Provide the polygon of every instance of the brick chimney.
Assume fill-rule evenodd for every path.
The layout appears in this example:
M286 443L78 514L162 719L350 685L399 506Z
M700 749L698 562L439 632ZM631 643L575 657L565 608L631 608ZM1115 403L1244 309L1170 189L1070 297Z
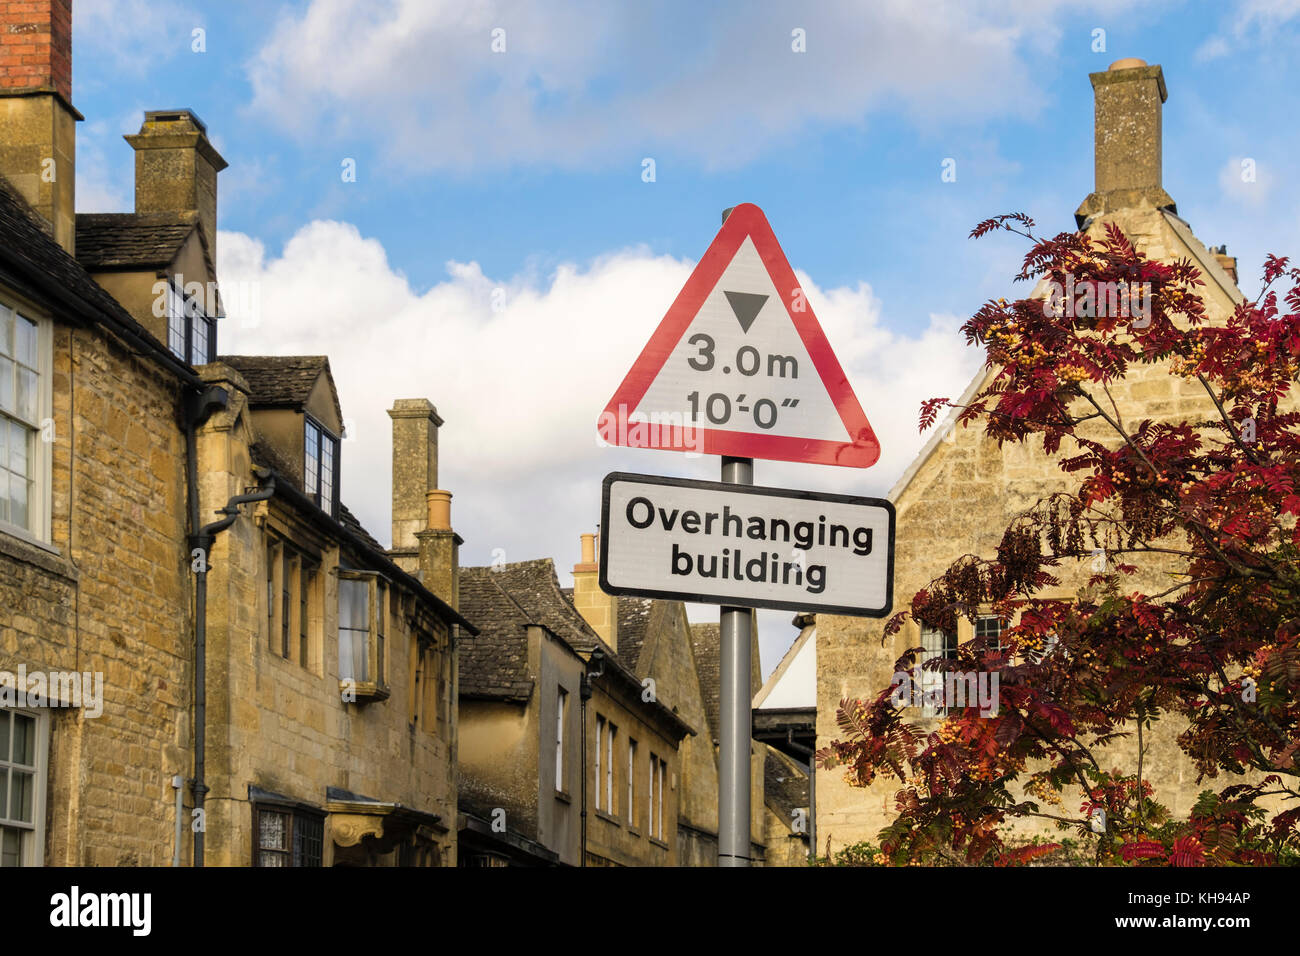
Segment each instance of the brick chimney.
M614 650L618 650L618 598L602 591L599 586L597 551L598 536L594 534L581 534L581 560L573 568L574 587L573 592L573 602L575 607L596 633Z
M1162 106L1168 95L1160 65L1150 66L1140 59L1128 58L1113 62L1107 71L1090 74L1095 100L1095 188L1075 213L1080 228L1090 218L1120 209L1147 205L1176 211L1175 203L1162 187Z
M451 492L438 488L438 431L443 422L435 408L427 399L397 399L388 414L392 421L392 547L388 553L400 567L420 578L428 589L454 607L458 607L458 548L462 541L452 528L450 516Z
M1218 265L1226 272L1231 279L1235 286L1238 282L1237 265L1237 259L1227 254L1226 245L1220 245L1209 250L1214 256Z
M208 140L205 124L189 109L147 111L140 132L124 137L135 151L135 213L197 213L212 257L216 262L217 214L217 174L228 165Z
M71 105L71 0L0 0L0 172L49 225L49 233L70 253L74 253L75 231L75 123L84 117Z

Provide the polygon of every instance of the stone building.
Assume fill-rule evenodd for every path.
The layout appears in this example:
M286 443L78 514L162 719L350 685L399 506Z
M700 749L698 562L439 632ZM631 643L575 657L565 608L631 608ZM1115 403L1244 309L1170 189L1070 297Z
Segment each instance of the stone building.
M189 579L185 421L204 385L186 356L176 354L96 281L77 256L75 123L82 118L71 104L71 9L68 0L26 3L0 2L0 433L0 680L18 695L33 690L32 674L60 678L47 707L30 697L8 697L0 713L1 762L11 789L8 812L0 817L0 861L4 864L165 864L173 854L174 776L191 773L192 591Z
M449 493L437 488L437 412L427 400L399 400L392 410L395 449L410 457L394 470L394 514L408 513L418 501L426 516L418 532L395 522L393 555L365 530L340 500L341 412L326 357L223 356L202 370L204 379L230 397L197 435L205 514L215 515L226 501L255 487L267 493L211 545L207 590L207 861L223 865L456 865L456 646L475 629L455 610L456 536L450 525Z
M391 553L363 530L339 499L342 414L324 357L216 357L222 300L215 284L217 175L225 164L190 110L151 111L129 143L137 151L134 213L76 216L75 123L82 118L71 104L71 0L0 0L0 781L0 865L157 865L203 861L222 864L455 864L456 647L475 630L456 610L456 536L450 525L448 493L437 489L436 412L423 398L394 405L394 546Z
M954 429L941 425L887 496L897 509L895 584L898 608L964 553L992 554L1009 520L1048 493L1071 487L1055 461L1032 444L999 446L976 428ZM1116 223L1144 254L1156 260L1190 259L1206 281L1202 292L1210 321L1221 320L1243 299L1236 285L1236 263L1223 250L1207 250L1178 212L1161 181L1161 110L1167 94L1161 67L1125 59L1090 77L1095 93L1096 187L1075 213L1079 228L1097 238L1107 224ZM922 646L934 657L980 633L995 634L1002 626L989 614L974 623L962 618L957 634L923 631L912 621L882 646L883 621L817 615L817 746L823 747L839 736L835 713L842 699L870 696L889 685L894 662L906 648ZM875 842L880 829L894 817L895 779L882 780L867 790L848 787L840 769L820 770L816 774L817 849L822 854L861 841ZM1137 369L1111 390L1125 421L1210 418L1214 411L1200 385L1170 374L1161 365ZM1159 784L1160 797L1177 814L1186 814L1199 791L1195 771L1175 744L1178 729L1163 721L1147 744L1143 776ZM1125 559L1141 567L1131 586L1154 593L1168 586L1160 562ZM1061 586L1043 597L1071 597L1091 573L1083 564L1060 574ZM1136 769L1136 750L1129 744L1106 751L1119 763ZM969 384L959 404L981 389L995 372L985 369ZM1116 438L1098 431L1095 436L1112 445Z
M596 632L561 588L550 558L463 570L461 585L462 607L481 626L480 636L461 653L459 765L462 861L466 865L674 866L678 863L678 816L683 794L682 744L696 730L643 683L629 663L627 651Z

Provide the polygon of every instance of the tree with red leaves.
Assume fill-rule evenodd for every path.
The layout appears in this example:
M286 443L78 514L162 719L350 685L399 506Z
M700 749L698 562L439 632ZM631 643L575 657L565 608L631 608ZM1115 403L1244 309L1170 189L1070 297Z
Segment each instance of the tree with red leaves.
M1017 214L984 221L972 237L1004 229L1032 242L1017 281L1046 281L1053 294L986 303L962 328L968 342L984 349L995 375L965 406L933 398L920 411L923 431L949 406L962 427L980 426L997 444L1037 442L1065 476L1071 490L1048 495L1010 522L993 557L965 554L886 625L887 639L909 620L948 632L986 607L1012 625L996 640L976 638L916 673L922 648L907 650L895 668L924 682L928 671L998 671L1000 704L993 715L973 706L950 708L938 727L909 718L892 685L869 700L843 701L837 717L844 737L817 753L821 767L842 767L850 784L867 787L879 776L900 781L897 819L881 833L881 851L895 865L955 858L970 863L1022 863L1045 852L1043 845L1009 849L1003 831L1016 820L1042 818L1096 842L1097 862L1153 865L1264 864L1300 862L1300 417L1289 396L1300 372L1300 271L1276 256L1267 259L1261 296L1238 306L1226 322L1210 322L1196 288L1204 283L1193 263L1148 261L1113 224L1099 240L1077 232L1039 240L1028 217ZM1142 758L1156 724L1176 725L1177 743L1204 778L1238 778L1220 790L1205 790L1184 820L1157 803L1156 781L1144 780ZM1125 421L1111 389L1129 375L1175 375L1203 388L1206 418L1192 421ZM1073 599L1042 596L1082 560L1093 573ZM1120 740L1136 736L1136 766L1107 770ZM1077 308L1089 296L1117 289L1120 309ZM1162 572L1169 587L1134 587L1139 565ZM1134 290L1150 294L1138 317ZM1065 804L1068 793L1082 794L1077 811Z

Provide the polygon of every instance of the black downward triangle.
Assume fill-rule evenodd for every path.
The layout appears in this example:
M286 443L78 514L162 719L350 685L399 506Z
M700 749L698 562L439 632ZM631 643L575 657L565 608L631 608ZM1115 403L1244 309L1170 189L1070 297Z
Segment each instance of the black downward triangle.
M741 326L743 332L747 333L765 302L769 297L768 295L739 292L724 291L733 311Z

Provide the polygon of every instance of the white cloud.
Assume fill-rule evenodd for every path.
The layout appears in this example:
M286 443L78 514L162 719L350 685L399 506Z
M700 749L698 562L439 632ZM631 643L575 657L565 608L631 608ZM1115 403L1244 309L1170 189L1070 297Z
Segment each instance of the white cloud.
M698 4L592 4L498 0L467 5L439 0L394 0L384 5L355 0L313 0L305 10L284 17L249 65L253 111L302 136L377 137L393 164L418 168L467 168L524 162L566 167L591 162L623 162L639 171L642 157L663 149L719 165L739 164L820 124L856 123L877 109L898 110L919 123L1029 114L1043 104L1042 83L1026 58L1048 52L1058 43L1061 10L1088 5L1062 1L1032 3L865 3L829 0L797 10L773 0L726 7ZM792 51L792 30L805 30L807 52ZM504 29L505 53L492 53L494 29Z
M654 451L597 447L595 424L599 414L689 274L693 264L638 249L616 251L583 266L563 264L548 276L494 280L475 263L447 263L447 279L420 293L389 263L382 244L344 223L316 220L298 231L277 257L244 233L220 233L220 274L231 313L220 332L223 353L327 354L354 437L343 445L342 499L384 544L390 540L391 423L385 412L397 398L428 397L447 421L440 433L440 482L454 493L453 520L466 540L464 563L487 564L498 547L510 561L551 555L563 574L577 558L577 536L599 522L599 483L608 471L625 470L715 478L718 460ZM978 367L977 355L963 346L955 316L931 316L906 335L882 326L882 305L865 282L851 288L820 289L810 276L798 276L882 443L882 460L868 471L758 461L755 480L761 484L883 495L923 444L916 425L918 405L926 397L958 394ZM240 281L260 284L260 321L256 328L242 327L235 290Z
M86 54L105 57L119 74L143 76L161 62L191 51L192 29L203 26L204 21L185 4L164 0L77 0L73 5L74 50L78 59ZM74 80L80 82L82 73L74 69Z
M1222 21L1218 32L1208 37L1195 52L1196 59L1202 62L1226 56L1248 45L1266 45L1277 39L1279 29L1300 15L1300 0L1240 0Z

